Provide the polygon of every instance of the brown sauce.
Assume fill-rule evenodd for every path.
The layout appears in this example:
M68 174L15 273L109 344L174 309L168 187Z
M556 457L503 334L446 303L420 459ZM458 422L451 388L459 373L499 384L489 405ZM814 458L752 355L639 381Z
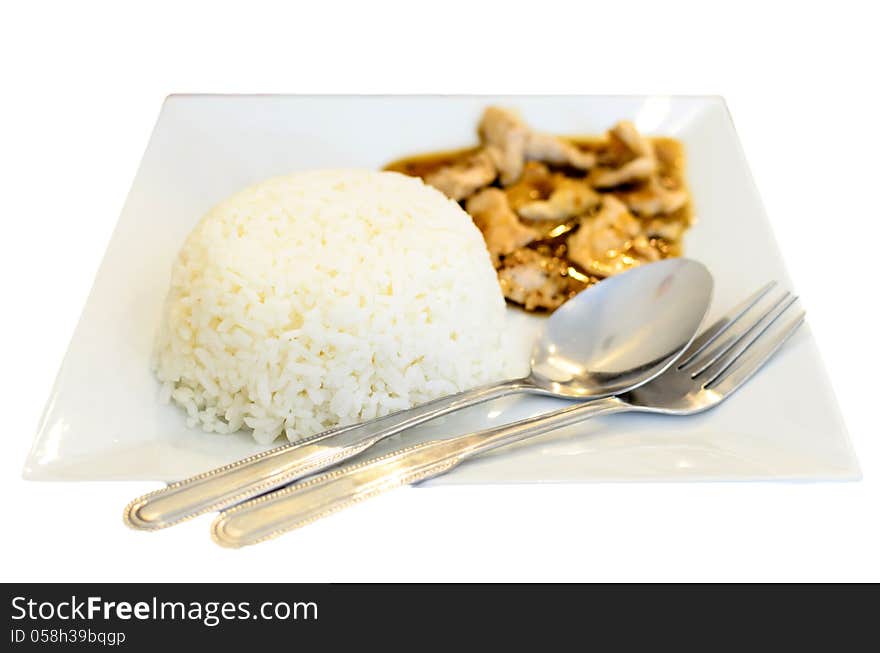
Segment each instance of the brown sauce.
M437 170L467 158L480 150L479 146L427 153L398 159L384 166L383 170L398 172L410 176L423 178Z

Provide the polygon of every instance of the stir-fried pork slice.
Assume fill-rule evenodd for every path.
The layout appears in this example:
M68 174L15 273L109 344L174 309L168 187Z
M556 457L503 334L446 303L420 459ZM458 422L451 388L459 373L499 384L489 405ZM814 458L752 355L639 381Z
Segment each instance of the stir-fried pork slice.
M569 178L563 178L557 181L554 189L548 199L532 201L520 206L517 211L521 217L533 220L563 221L581 215L601 202L601 196L582 181Z
M492 152L502 185L508 185L516 181L521 175L524 162L526 145L529 135L529 128L515 113L496 107L488 107L485 111L478 127L478 131L483 142L493 148Z
M652 262L660 260L662 256L661 252L656 246L652 244L649 238L642 234L640 234L633 239L631 247L632 251L641 262Z
M650 140L641 135L631 121L624 120L619 122L609 130L609 138L616 141L624 146L630 154L630 158L650 157L654 157L654 151Z
M543 161L555 165L567 165L582 170L588 170L594 166L596 162L595 154L581 150L574 145L553 135L536 132L531 132L526 144L525 155L527 159Z
M452 199L459 201L468 197L481 188L490 184L495 180L497 173L493 157L485 147L455 164L442 167L435 171L425 176L425 182L438 189Z
M502 266L498 272L499 281L504 295L510 300L522 305L528 310L541 309L553 310L589 285L588 282L570 276L567 263L561 259L543 255L532 249L523 248L516 250L504 258Z
M629 213L625 205L612 195L604 195L602 208L595 216L582 218L579 229L567 239L568 257L590 273L604 277L619 273L642 262L660 259L660 253L641 232L642 228L640 221Z
M688 194L686 190L682 189L671 190L666 188L654 178L652 178L640 187L632 191L619 193L618 197L628 206L630 210L642 217L651 217L675 212L686 204L688 200Z
M640 157L629 162L616 169L599 170L591 180L594 186L598 188L611 188L625 184L648 179L656 170L656 160L649 157Z
M487 188L470 197L466 204L466 209L482 233L488 249L496 266L500 258L533 241L539 236L537 231L521 223L510 206L504 192L496 188Z
M582 170L588 170L596 164L596 156L590 152L584 152L571 143L552 135L531 131L516 113L496 107L488 107L483 114L478 130L482 141L494 148L495 164L499 171L502 185L507 186L517 181L522 173L524 162L528 160L537 160L560 166L566 165Z
M653 219L648 224L644 231L649 238L659 237L669 242L675 242L681 239L687 227L685 223L680 220L673 220Z
M657 171L658 166L653 147L650 141L639 134L634 125L628 121L621 121L609 131L610 150L615 153L615 158L622 162L617 168L598 170L591 180L594 186L598 188L610 188L624 184L647 179Z

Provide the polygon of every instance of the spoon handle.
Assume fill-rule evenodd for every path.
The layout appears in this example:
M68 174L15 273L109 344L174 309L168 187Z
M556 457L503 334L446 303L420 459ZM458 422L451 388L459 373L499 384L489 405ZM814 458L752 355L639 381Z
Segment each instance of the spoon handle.
M135 499L125 509L123 519L130 527L141 530L158 530L207 512L219 510L288 484L308 474L314 473L358 454L385 438L432 419L469 406L514 393L527 391L535 386L527 379L518 379L479 387L362 423L329 430L304 440L273 449L181 481Z
M233 548L257 543L305 525L388 490L441 475L472 456L599 415L630 410L629 405L614 397L569 406L554 412L471 434L443 440L434 440L410 447L361 463L335 469L266 495L253 499L222 512L212 524L212 536L218 544Z

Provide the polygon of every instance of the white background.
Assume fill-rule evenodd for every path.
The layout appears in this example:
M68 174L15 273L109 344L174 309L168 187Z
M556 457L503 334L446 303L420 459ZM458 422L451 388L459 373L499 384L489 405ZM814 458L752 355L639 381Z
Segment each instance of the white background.
M0 498L3 510L0 580L43 581L239 581L578 580L631 581L880 580L880 449L874 369L878 364L877 283L880 258L878 44L870 3L622 2L437 3L321 2L267 2L33 3L0 10L0 179L2 183L0 365L5 422L0 454ZM164 97L173 92L691 93L724 94L832 378L866 478L849 484L615 484L543 486L454 487L397 491L273 542L236 552L212 545L204 518L155 535L129 531L121 524L120 511L130 498L156 486L145 483L40 484L21 481L21 468L48 393Z

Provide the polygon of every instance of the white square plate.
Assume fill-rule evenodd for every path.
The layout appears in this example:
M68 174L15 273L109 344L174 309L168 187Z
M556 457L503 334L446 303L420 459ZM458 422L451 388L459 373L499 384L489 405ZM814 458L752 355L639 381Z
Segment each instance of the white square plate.
M178 479L237 459L261 449L248 435L209 435L186 428L181 409L157 402L158 385L149 369L151 347L174 256L190 229L211 206L242 187L271 176L317 167L377 167L406 154L464 146L475 141L475 127L482 110L488 103L517 108L533 128L561 134L598 134L625 117L646 133L673 136L684 142L698 222L686 239L686 254L708 265L716 280L714 313L719 313L772 278L792 288L723 100L715 97L316 97L287 96L172 96L166 101L54 387L24 474L30 479ZM858 479L858 466L809 329L803 327L766 368L729 402L705 414L684 418L622 415L593 420L469 462L435 483L643 480ZM551 409L560 403L551 399L526 397L501 400L431 423L406 436L407 441L466 432ZM538 328L540 319L511 310L511 323L526 330ZM526 350L510 354L527 359ZM382 443L383 451L400 443Z

